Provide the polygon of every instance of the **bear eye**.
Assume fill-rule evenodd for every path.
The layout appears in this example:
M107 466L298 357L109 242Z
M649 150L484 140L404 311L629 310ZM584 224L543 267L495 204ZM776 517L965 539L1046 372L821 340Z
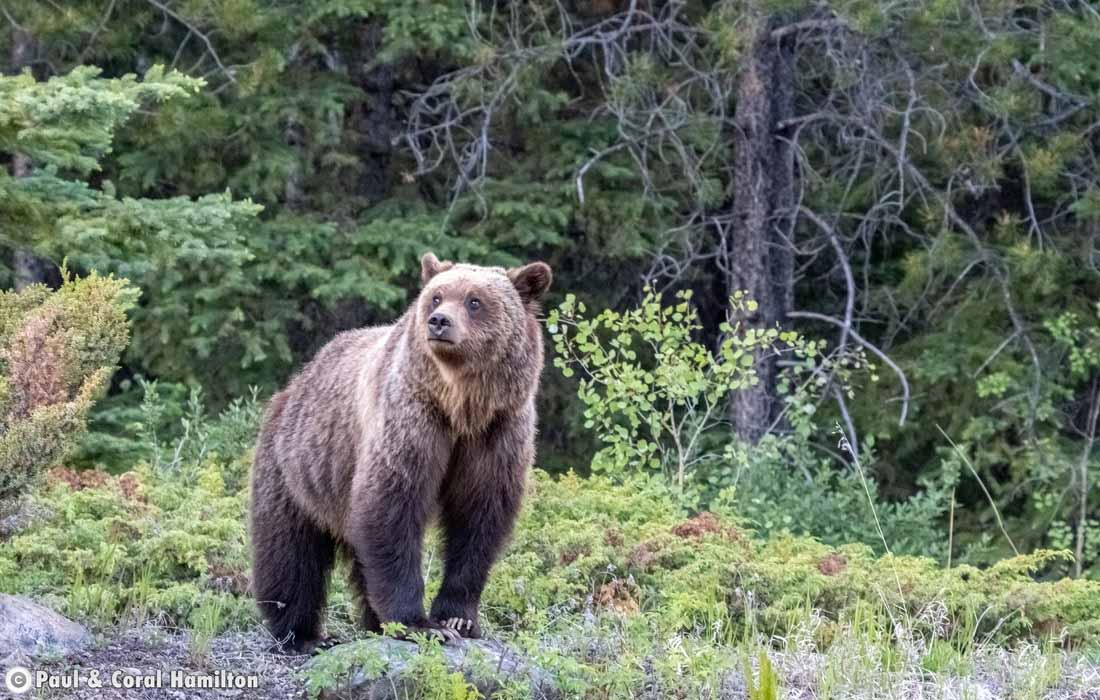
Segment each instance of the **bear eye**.
M481 305L481 301L477 298L471 298L468 302L468 306L471 311L477 311Z
M433 307L438 306L441 302L441 297L438 295L436 295L432 297L432 303Z

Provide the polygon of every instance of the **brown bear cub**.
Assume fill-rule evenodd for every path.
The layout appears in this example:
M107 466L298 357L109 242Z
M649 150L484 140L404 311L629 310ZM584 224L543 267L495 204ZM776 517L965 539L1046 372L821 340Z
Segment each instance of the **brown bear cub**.
M338 550L348 555L364 628L378 632L382 622L400 622L410 631L432 632L444 638L479 637L478 604L491 567L513 527L534 453L536 425L535 399L543 358L543 341L537 317L539 300L551 283L551 269L541 261L511 270L441 262L431 252L422 257L422 290L415 304L393 324L338 334L269 404L259 439L252 474L251 526L254 594L271 632L285 650L308 651L319 641L329 573ZM425 528L437 518L444 535L444 579L428 615L423 606L422 546Z

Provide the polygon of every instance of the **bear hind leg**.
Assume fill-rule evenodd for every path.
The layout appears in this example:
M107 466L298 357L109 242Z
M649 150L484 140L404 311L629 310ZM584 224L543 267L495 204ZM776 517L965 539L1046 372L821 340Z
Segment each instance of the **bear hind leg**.
M252 530L253 546L253 592L258 605L278 646L285 651L308 653L315 648L320 637L329 577L334 562L335 543L332 537L315 525L291 503L284 502L277 508L255 517Z

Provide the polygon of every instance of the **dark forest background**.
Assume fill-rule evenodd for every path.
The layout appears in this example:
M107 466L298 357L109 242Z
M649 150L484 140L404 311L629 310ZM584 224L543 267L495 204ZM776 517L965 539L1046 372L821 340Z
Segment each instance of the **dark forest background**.
M782 327L825 342L828 370L811 374L812 391L789 403L788 360L759 348L750 361L761 381L733 392L719 430L710 430L709 478L718 492L742 448L759 445L756 481L738 482L761 529L790 527L843 541L844 507L864 497L849 472L870 475L876 497L914 539L902 548L942 555L949 528L960 556L978 564L1038 546L1071 549L1070 575L1100 571L1100 460L1095 451L1100 389L1100 3L1067 0L801 1L534 0L518 3L366 0L3 0L0 52L6 75L0 118L0 288L61 283L59 267L124 276L140 289L129 347L73 464L111 469L131 463L143 444L130 431L155 381L164 432L198 403L215 412L253 391L267 396L337 331L396 318L415 295L420 253L499 266L544 259L556 272L548 312L571 295L591 309L630 310L651 290L665 301L688 289L699 321L692 337L716 349L730 331ZM547 364L541 401L540 466L586 473L601 442L577 397L578 381ZM731 307L728 299L741 289L758 303ZM786 414L792 405L815 418L809 427Z

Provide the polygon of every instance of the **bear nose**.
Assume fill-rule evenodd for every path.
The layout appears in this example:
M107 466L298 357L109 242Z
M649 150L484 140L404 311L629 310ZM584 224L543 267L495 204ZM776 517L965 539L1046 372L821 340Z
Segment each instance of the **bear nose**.
M437 312L431 315L428 320L429 331L436 336L442 336L450 329L452 322L450 318L445 314Z

